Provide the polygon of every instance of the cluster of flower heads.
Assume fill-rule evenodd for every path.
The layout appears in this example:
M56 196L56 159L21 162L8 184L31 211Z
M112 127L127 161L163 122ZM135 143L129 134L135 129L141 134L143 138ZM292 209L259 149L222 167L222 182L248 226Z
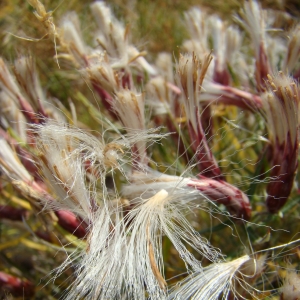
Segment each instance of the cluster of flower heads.
M300 70L300 29L298 25L290 34L288 43L283 36L269 34L276 18L262 10L256 1L245 2L244 11L235 19L248 31L253 59L243 49L247 42L238 27L229 26L216 16L208 16L196 7L184 14L191 39L184 43L184 52L173 66L171 53L159 53L155 64L150 64L145 58L146 53L140 51L130 43L129 29L117 20L104 2L95 2L90 7L98 28L94 35L94 46L88 46L84 41L77 15L69 12L56 26L51 15L38 0L30 0L37 18L46 29L55 46L55 59L59 68L75 69L101 101L104 114L94 112L102 121L102 130L94 133L78 126L74 104L68 116L63 106L57 99L47 97L40 83L33 57L22 57L16 60L13 69L1 58L0 65L1 138L0 157L1 176L34 205L55 212L61 226L85 241L85 247L69 255L64 264L58 270L58 274L70 266L75 266L75 278L64 298L69 299L216 299L236 296L242 299L249 296L251 286L265 268L266 255L246 255L228 262L220 249L215 248L194 228L190 217L198 210L219 211L219 205L226 207L228 216L240 221L251 219L251 204L245 192L228 182L209 144L215 136L208 133L214 129L212 106L232 105L263 117L267 125L266 150L271 170L266 192L266 208L271 213L277 212L286 202L293 187L298 158L299 116L300 89L297 82ZM159 173L159 164L151 155L151 146L155 143L163 144L165 139L173 139L178 145L178 156L188 161L188 168L180 175ZM168 286L164 273L163 239L169 240L186 266L187 278L172 287ZM295 274L288 276L281 290L283 299L296 299L300 292L297 287L291 296L287 286L299 280ZM205 268L199 257L212 263ZM21 221L24 216L23 210L15 213ZM196 168L198 175L191 175Z

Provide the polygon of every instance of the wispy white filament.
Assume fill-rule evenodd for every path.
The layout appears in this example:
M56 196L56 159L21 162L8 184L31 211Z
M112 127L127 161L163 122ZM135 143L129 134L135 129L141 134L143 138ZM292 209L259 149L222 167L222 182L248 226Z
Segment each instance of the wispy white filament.
M192 274L186 278L176 286L170 294L168 300L174 299L181 300L192 300L190 299L199 300L216 300L221 298L225 300L227 298L232 286L233 281L237 273L244 263L250 260L250 257L246 255L232 261L224 263L219 263L213 264L199 271Z
M209 245L190 225L174 204L167 191L161 190L149 199L135 199L136 204L123 218L119 218L119 213L109 217L105 206L99 211L88 239L88 247L77 269L77 277L74 286L67 297L68 300L75 299L85 296L85 299L119 299L123 297L137 300L150 298L159 300L167 298L167 285L163 273L162 239L165 234L173 244L189 270L201 270L201 264L187 249L187 245L202 254L211 261L216 262L220 260L220 253Z

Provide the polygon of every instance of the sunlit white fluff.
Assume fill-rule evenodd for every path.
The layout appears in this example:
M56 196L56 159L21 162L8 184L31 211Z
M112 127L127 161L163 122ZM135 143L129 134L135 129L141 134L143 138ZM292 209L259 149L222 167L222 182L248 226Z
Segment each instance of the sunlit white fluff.
M127 299L146 299L145 288L151 299L165 299L165 289L161 288L152 270L149 253L149 234L145 241L145 232L149 226L145 229L135 225L135 219L132 227L128 228L129 219L127 222L122 219L115 218L113 223L106 216L105 207L97 217L88 239L88 247L85 254L83 253L82 259L76 270L77 277L71 290L65 299L79 299L84 296L87 299L121 299L123 295ZM161 247L156 250L160 251Z
M248 197L240 190L234 186L222 180L215 180L207 177L197 178L178 176L173 176L164 174L148 169L144 173L140 172L135 172L129 177L130 181L130 185L124 185L121 191L124 198L132 199L140 195L143 199L151 196L161 189L167 190L170 195L178 205L182 205L183 209L188 209L190 205L194 205L199 209L200 208L208 211L208 203L212 204L216 203L225 205L230 214L236 217L241 217L249 220L251 212L251 206Z
M159 190L163 189L167 191L171 194L175 191L178 192L185 187L190 179L182 177L177 176L173 176L165 174L148 169L143 172L134 172L129 176L130 184L126 185L123 185L121 193L124 198L133 199L137 197L147 198L151 197L156 194Z
M139 221L134 221L135 224L144 223L146 226L146 220L151 220L150 225L156 227L165 235L167 235L172 242L182 258L184 259L188 266L193 268L200 264L193 258L192 254L187 254L186 249L182 242L185 241L197 251L212 261L219 259L218 252L210 247L205 239L202 239L197 232L193 230L189 223L185 218L183 214L183 211L188 209L188 203L183 203L181 194L172 193L169 185L162 182L154 188L144 189L145 193L141 193L142 198L138 197L135 198L129 191L123 195L127 195L131 200L131 204L136 206L133 210L129 212L130 217L140 218ZM168 190L161 189L164 185ZM132 184L133 189L134 191L136 185ZM142 214L137 215L138 211ZM180 185L179 181L175 182ZM140 193L135 190L138 195ZM143 219L139 217L143 215ZM148 198L151 194L153 195L149 198ZM125 188L123 192L127 189Z
M46 182L55 194L57 201L49 203L47 203L57 209L66 209L75 213L84 219L92 219L91 215L93 210L91 201L96 196L89 193L86 181L86 175L79 152L76 156L70 151L73 147L73 141L67 138L57 137L56 132L52 132L52 137L50 132L48 132L47 140L45 140L45 133L43 133L42 139L39 140L39 148L42 153L40 156L41 160L42 172Z
M110 215L110 219L106 218L108 214L105 206L100 210L93 225L88 241L88 246L77 269L77 279L67 299L79 299L83 296L87 299L119 299L123 296L127 299L167 299L167 285L163 273L162 240L163 236L167 236L173 244L189 270L201 270L201 263L187 250L187 246L191 247L196 251L213 262L220 261L220 252L215 249L193 229L180 211L175 200L170 196L168 192L162 189L150 198L145 199L137 198L130 202L135 206L126 213L124 218L119 218L117 211L114 216Z
M196 300L215 300L220 299L220 297L225 300L228 296L230 291L233 286L232 284L238 273L243 273L242 268L243 264L244 264L252 259L247 255L244 256L229 262L219 263L215 263L190 275L174 287L169 295L168 299L188 300L192 299Z
M138 93L135 89L120 89L116 94L113 104L113 108L116 113L120 119L123 125L127 128L127 132L129 133L132 131L145 130L145 109L144 96L142 93ZM146 154L146 145L145 141L140 141L134 145L133 153L138 161L144 161Z
M37 125L32 130L37 134L38 138L37 144L40 148L43 164L47 166L43 171L49 170L49 176L57 176L56 172L54 172L54 168L63 168L63 167L58 165L58 161L64 164L64 168L61 172L66 172L73 175L75 180L77 175L84 178L85 181L87 176L89 176L90 186L90 190L96 191L96 184L101 184L97 187L103 192L104 199L107 193L105 183L105 178L108 172L113 169L120 169L122 173L122 165L127 162L130 157L126 156L126 149L130 148L130 140L125 138L120 140L109 143L105 143L103 138L98 138L77 128L71 128L66 124L53 122L49 120L47 124ZM65 179L70 178L66 173ZM70 180L69 184L73 185ZM70 168L69 171L65 169ZM85 173L84 177L82 172Z
M169 194L166 190L162 189L156 193L152 197L147 199L139 197L131 200L131 204L135 207L128 213L127 217L130 222L130 226L132 233L138 230L143 230L144 234L139 237L142 239L151 236L151 240L155 246L155 237L158 234L167 236L171 241L181 257L185 262L188 268L195 269L201 265L185 247L185 243L189 244L194 249L208 259L212 261L217 261L220 259L219 255L220 255L219 251L211 247L208 242L197 233L191 226L184 216L182 211L184 208L179 197L173 194Z
M76 255L72 254L60 269L62 270L71 264L75 264L76 278L65 298L66 300L82 299L83 296L86 299L120 299L126 287L124 277L122 271L125 267L123 259L127 250L126 245L122 241L124 238L124 224L119 217L119 208L113 209L107 205L100 207L90 228L87 240L87 248Z
M116 139L107 143L103 137L97 137L77 128L72 128L66 124L49 121L45 124L37 125L33 126L33 131L38 137L38 141L43 159L47 161L48 169L53 169L53 165L57 165L57 161L65 161L64 164L68 165L68 158L71 166L77 165L80 172L81 168L85 167L85 173L89 180L90 184L90 188L96 192L96 184L102 190L104 200L107 196L105 181L106 175L111 171L117 169L127 178L125 165L131 165L135 159L136 153L132 153L131 147L136 144L142 144L145 148L147 142L151 142L159 140L165 136L159 133L159 129L141 130L131 130L129 134L125 135L118 134ZM50 152L53 146L54 152Z

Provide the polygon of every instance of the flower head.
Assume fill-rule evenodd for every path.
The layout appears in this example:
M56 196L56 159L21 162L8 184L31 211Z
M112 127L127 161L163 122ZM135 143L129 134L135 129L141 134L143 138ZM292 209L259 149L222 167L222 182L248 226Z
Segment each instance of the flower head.
M282 73L275 76L268 76L268 80L266 83L268 89L266 93L262 95L263 111L267 121L270 143L272 154L272 165L274 166L271 171L271 176L277 179L269 183L267 190L268 194L267 203L268 209L272 212L278 211L286 201L291 191L297 166L299 130L299 113L300 93L298 85L295 81Z

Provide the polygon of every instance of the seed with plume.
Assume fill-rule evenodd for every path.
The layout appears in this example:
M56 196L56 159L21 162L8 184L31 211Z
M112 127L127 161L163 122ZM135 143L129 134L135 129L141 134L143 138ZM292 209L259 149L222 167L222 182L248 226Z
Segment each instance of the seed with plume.
M251 206L248 197L240 190L227 182L220 180L216 180L202 176L198 178L175 176L168 175L153 171L148 168L147 173L135 172L130 176L130 185L125 185L122 190L122 195L129 199L136 197L141 194L145 197L149 196L163 188L169 192L174 197L180 201L182 205L188 205L193 202L199 204L209 201L216 203L225 205L228 211L237 218L250 219L251 215Z
M230 262L218 263L213 264L190 275L172 289L170 294L168 298L169 300L173 299L182 300L180 299L217 300L222 294L222 299L227 299L228 296L233 286L234 281L237 277L236 276L243 273L243 265L252 259L247 255L231 261Z

